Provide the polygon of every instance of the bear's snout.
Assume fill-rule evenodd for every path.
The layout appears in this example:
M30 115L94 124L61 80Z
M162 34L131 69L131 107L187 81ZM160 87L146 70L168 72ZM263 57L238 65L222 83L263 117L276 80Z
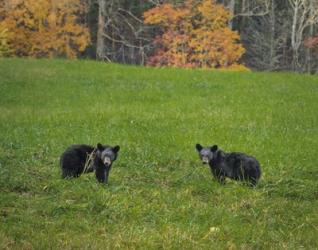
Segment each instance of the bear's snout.
M208 157L202 157L202 160L203 164L208 164L209 162L209 161Z
M106 166L110 166L111 164L111 159L109 157L105 157L104 160L105 161L103 161Z

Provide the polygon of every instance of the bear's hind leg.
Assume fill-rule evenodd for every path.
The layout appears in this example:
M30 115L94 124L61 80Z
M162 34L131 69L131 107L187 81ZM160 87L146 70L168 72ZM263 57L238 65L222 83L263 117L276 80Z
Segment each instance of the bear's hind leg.
M68 169L62 169L62 178L66 179L69 178L73 178L78 177L78 175L75 171Z

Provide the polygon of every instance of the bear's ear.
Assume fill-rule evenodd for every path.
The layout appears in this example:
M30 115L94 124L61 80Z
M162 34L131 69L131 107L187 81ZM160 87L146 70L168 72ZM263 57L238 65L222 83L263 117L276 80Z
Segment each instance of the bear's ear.
M218 146L216 145L215 145L211 147L211 151L214 152L218 150Z
M104 149L103 145L100 143L97 144L97 148L99 151L103 151Z
M114 153L118 153L120 149L120 146L119 145L115 145L117 146L113 147L113 151Z
M196 148L199 153L203 148L200 144L196 144Z

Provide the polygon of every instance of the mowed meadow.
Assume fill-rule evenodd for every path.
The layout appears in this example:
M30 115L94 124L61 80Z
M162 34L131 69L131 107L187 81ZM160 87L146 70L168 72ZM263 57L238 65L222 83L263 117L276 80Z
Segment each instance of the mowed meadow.
M0 59L0 249L302 249L318 249L318 162L317 158L318 140L318 77L289 73L248 73L196 70L160 69L109 64L87 61ZM78 179L64 180L60 178L59 155L71 144L82 143L94 145L98 142L121 146L120 154L111 171L108 185L97 184L94 174L83 175ZM261 163L263 175L258 186L254 189L230 180L223 187L212 177L209 168L201 163L195 150L195 143L206 145L216 144L225 151L239 151L255 156Z

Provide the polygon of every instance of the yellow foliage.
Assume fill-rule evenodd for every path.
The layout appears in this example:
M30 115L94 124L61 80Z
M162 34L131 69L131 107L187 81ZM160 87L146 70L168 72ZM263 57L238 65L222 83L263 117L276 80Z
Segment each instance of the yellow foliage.
M0 22L0 57L8 56L12 52L9 46L8 42L10 35L7 28L6 28L2 22Z
M144 13L144 18L146 23L151 24L159 24L165 27L167 27L171 25L174 25L185 16L188 15L188 11L183 9L176 9L170 4L163 4L163 5L155 7Z
M245 65L239 64L233 64L230 66L225 68L221 68L221 70L226 71L242 72L250 72L251 70L247 67Z
M226 27L230 18L230 14L221 4L217 4L216 5L214 1L202 1L202 2L197 8L198 12L201 14L202 18L196 24L200 25L201 29L206 29L208 30L212 28L213 30Z
M7 0L5 5L0 5L0 13L4 13L4 17L3 21L5 25L13 35L10 40L10 43L15 50L15 54L19 56L44 57L49 57L64 56L70 58L76 58L79 52L83 51L89 45L90 41L89 32L88 28L78 22L78 16L84 13L86 7L83 5L81 0L61 0L57 1L51 0Z
M228 68L232 65L237 65L237 63L246 50L243 47L239 42L239 34L228 28L228 23L230 19L230 13L220 4L216 4L215 0L203 0L198 4L194 4L192 0L188 0L180 7L175 7L170 4L164 4L149 10L144 13L144 19L145 23L159 25L163 30L163 34L154 41L158 48L153 56L149 58L148 65L161 66L190 67L215 68Z

